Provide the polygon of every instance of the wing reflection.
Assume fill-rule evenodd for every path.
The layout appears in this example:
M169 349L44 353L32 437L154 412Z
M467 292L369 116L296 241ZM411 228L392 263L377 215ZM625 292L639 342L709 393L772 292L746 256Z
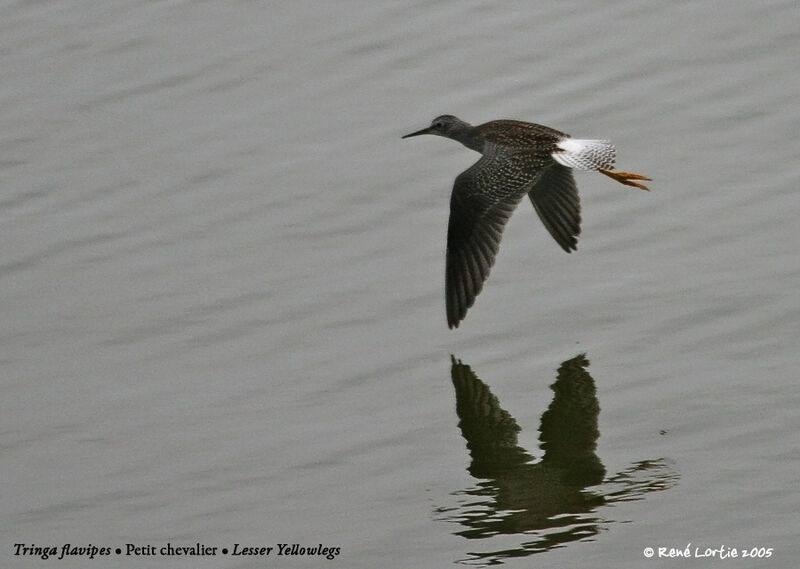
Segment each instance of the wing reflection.
M457 507L439 509L442 519L459 522L464 528L455 534L471 539L480 539L513 534L525 534L527 539L523 544L496 551L470 554L470 560L491 560L528 555L597 535L609 522L594 512L600 506L618 501L641 499L646 493L671 487L677 477L664 460L642 461L604 481L605 469L596 453L599 407L594 381L587 369L590 361L582 354L562 363L553 384L554 397L541 419L539 438L544 454L539 462L531 464L533 457L518 444L519 425L469 366L452 357L451 375L456 394L456 407L460 429L472 459L468 472L481 481L476 486L456 493L460 503Z

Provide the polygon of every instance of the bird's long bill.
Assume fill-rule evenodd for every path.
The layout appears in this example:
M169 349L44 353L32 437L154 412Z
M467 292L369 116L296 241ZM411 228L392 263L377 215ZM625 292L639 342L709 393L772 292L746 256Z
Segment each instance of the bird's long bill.
M418 131L402 136L403 139L416 136L427 134L430 132L431 128L429 127Z

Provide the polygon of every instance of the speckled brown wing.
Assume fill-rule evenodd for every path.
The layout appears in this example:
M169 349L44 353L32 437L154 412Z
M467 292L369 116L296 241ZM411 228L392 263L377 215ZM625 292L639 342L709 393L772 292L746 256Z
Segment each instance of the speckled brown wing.
M570 168L555 163L545 170L528 194L533 205L541 220L550 234L567 253L577 249L577 237L580 233L580 227L581 219L579 194Z
M488 143L481 159L457 177L452 191L447 243L446 274L446 309L449 328L456 328L481 291L496 257L505 225L521 199L538 179L544 167L553 163L548 153L525 151L515 151Z

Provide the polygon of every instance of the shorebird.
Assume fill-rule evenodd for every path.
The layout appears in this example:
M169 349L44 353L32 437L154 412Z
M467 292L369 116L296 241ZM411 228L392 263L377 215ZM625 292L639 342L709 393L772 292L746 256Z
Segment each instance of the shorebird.
M504 227L519 202L527 194L544 225L555 240L567 253L577 249L577 237L580 232L580 201L571 169L597 171L622 184L648 190L640 181L650 181L649 177L637 173L614 170L616 148L607 140L578 139L546 126L513 120L497 120L473 126L452 115L443 115L434 119L429 127L406 135L401 138L430 134L452 139L483 155L477 162L456 177L451 196L447 241L445 290L447 321L451 329L458 326L481 291L496 257Z

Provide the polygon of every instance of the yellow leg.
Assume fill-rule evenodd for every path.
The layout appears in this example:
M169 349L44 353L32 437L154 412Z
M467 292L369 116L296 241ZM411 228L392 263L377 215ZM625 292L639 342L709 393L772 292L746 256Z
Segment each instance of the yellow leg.
M610 170L600 169L599 172L613 179L622 184L650 191L648 187L632 180L642 180L651 181L651 178L641 174L630 172L614 170Z

